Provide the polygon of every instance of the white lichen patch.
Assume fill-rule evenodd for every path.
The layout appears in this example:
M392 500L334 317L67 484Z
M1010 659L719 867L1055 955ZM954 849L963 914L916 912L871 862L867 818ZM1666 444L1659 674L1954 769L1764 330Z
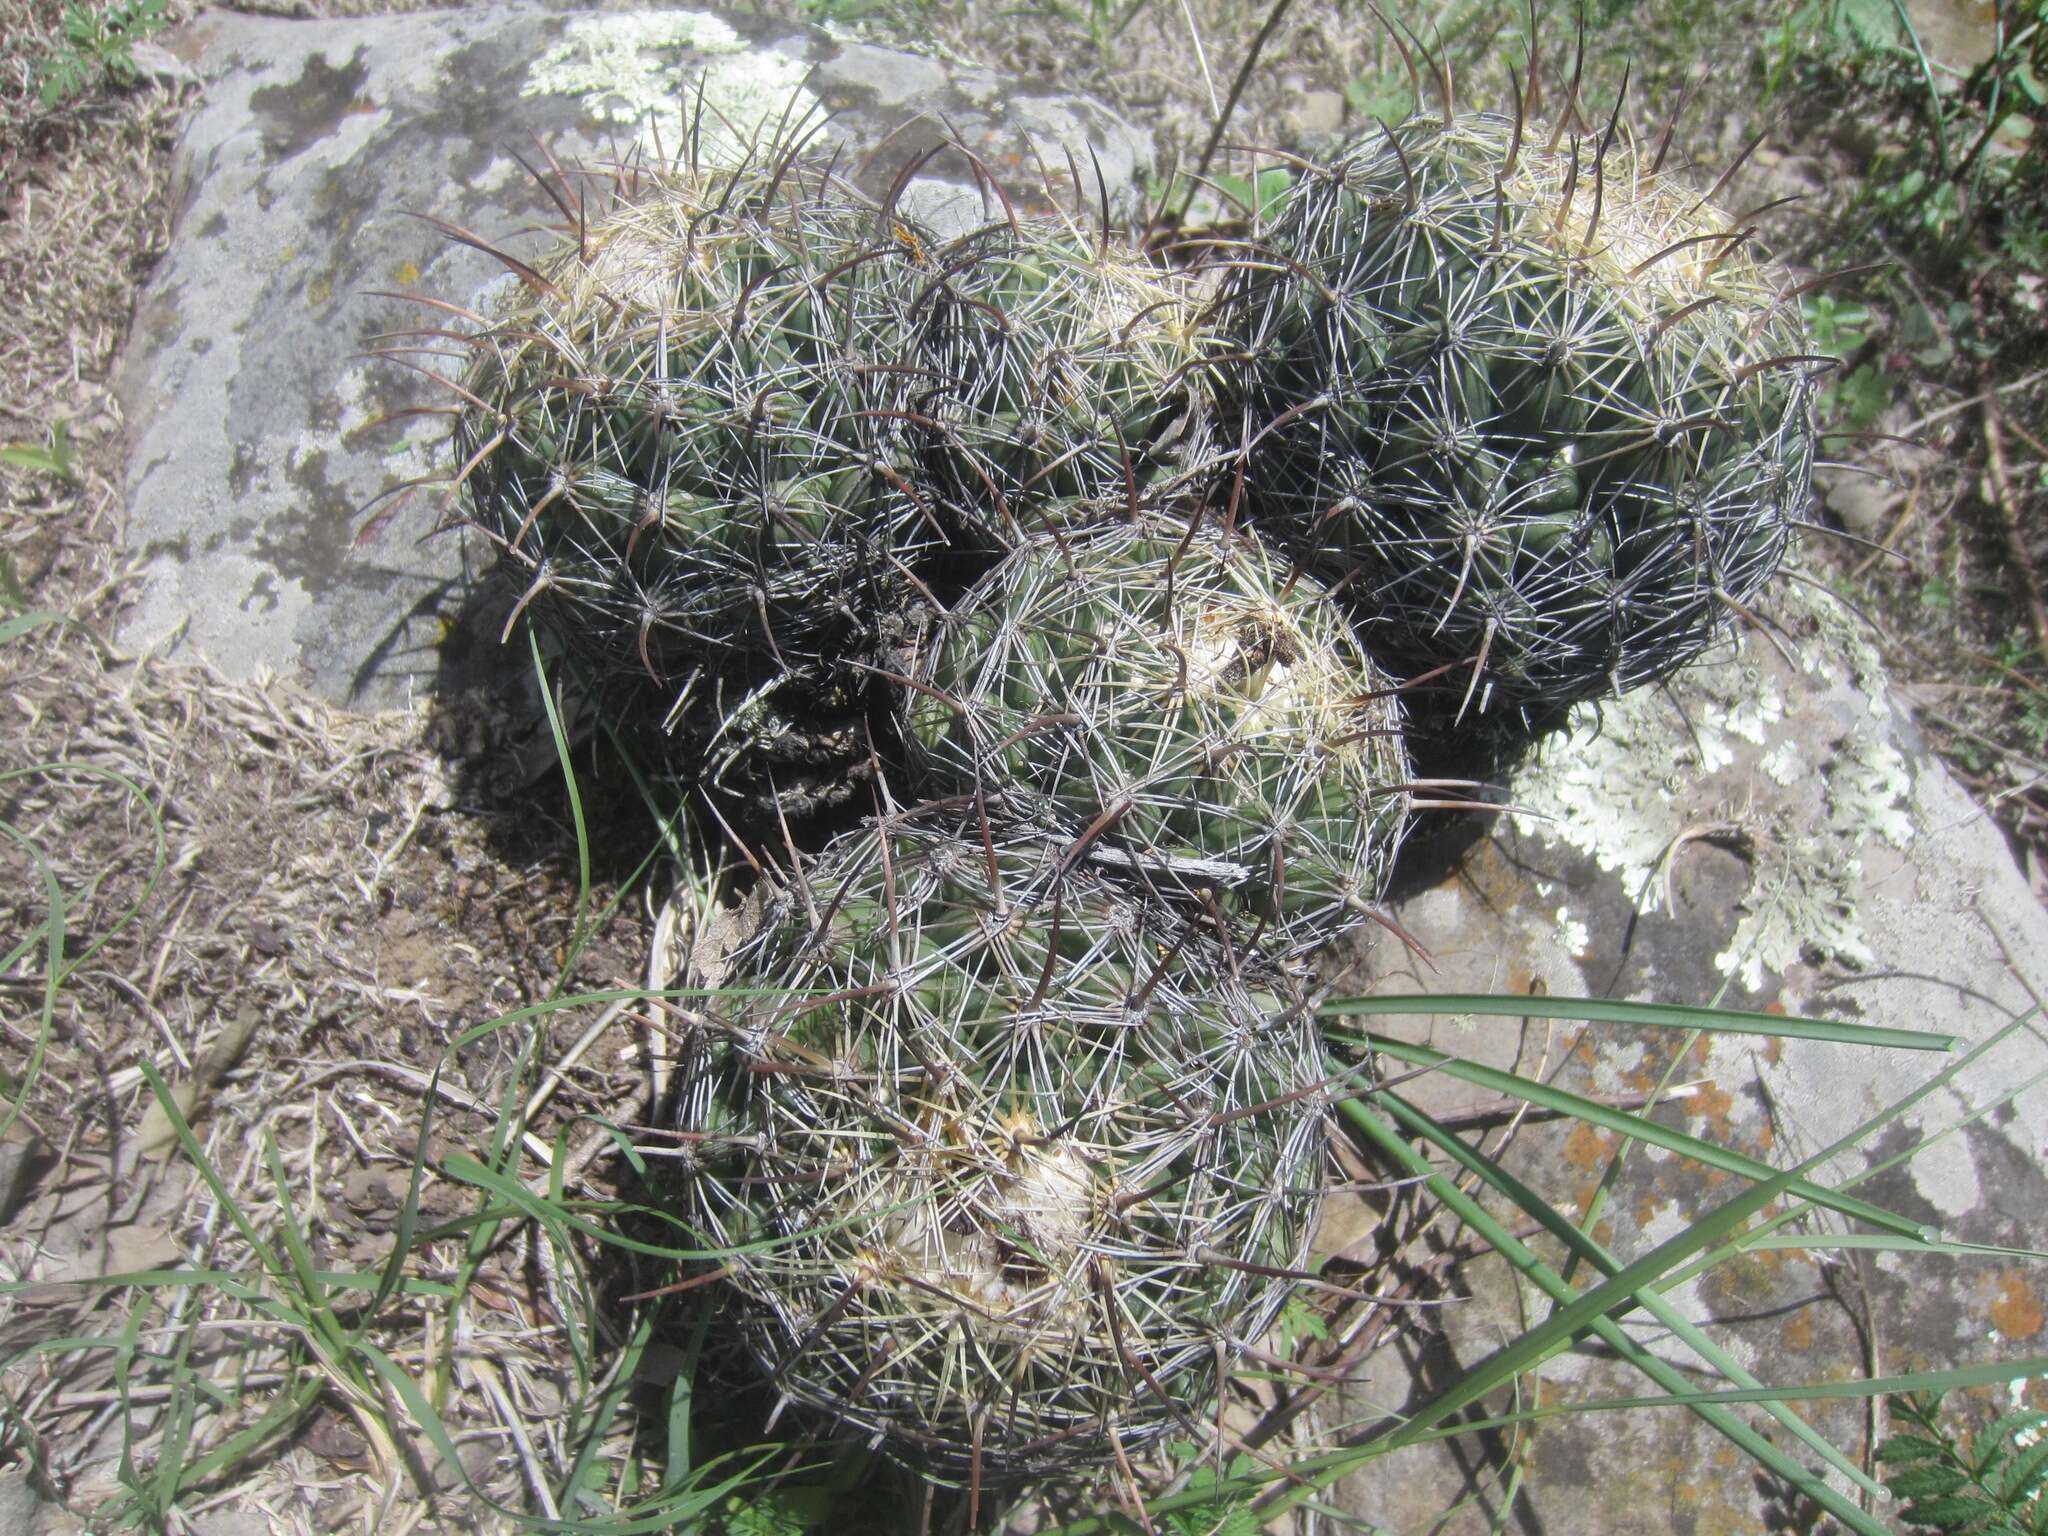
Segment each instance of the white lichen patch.
M1560 940L1566 952L1574 957L1578 957L1586 953L1590 947L1590 931L1583 921L1574 916L1569 906L1560 906L1555 913L1555 923Z
M1788 787L1796 783L1805 771L1796 742L1788 739L1780 742L1765 753L1758 761L1758 768L1778 785Z
M1903 849L1913 836L1911 768L1890 738L1882 672L1873 649L1834 604L1788 595L1786 616L1818 631L1793 659L1808 680L1796 709L1771 674L1784 671L1752 641L1738 659L1696 669L1680 678L1670 697L1651 689L1575 714L1565 734L1515 779L1513 801L1546 819L1524 823L1538 839L1575 848L1615 877L1640 912L1662 907L1689 843L1708 836L1739 844L1751 864L1751 883L1729 944L1715 957L1716 968L1754 990L1804 957L1821 954L1859 966L1872 958L1856 913L1864 850L1875 840Z
M810 68L803 60L751 44L720 17L693 11L659 11L634 14L581 17L569 22L560 41L530 67L523 95L577 95L603 121L637 127L642 144L674 155L695 135L699 163L734 165L780 123L809 121L820 105L803 84Z

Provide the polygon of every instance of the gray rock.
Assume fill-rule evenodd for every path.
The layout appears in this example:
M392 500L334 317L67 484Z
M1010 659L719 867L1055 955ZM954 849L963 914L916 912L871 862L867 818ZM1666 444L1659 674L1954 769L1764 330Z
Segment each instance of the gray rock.
M1872 541L1883 540L1906 497L1903 489L1893 481L1854 469L1822 470L1816 474L1816 484L1828 509L1848 532L1861 539Z
M1289 124L1296 135L1305 140L1314 141L1330 138L1342 132L1345 110L1344 96L1337 91L1319 88L1304 91L1287 115Z
M2048 922L1994 823L1961 790L1891 703L1874 651L1839 608L1795 593L1779 602L1773 636L1755 635L1674 683L1585 714L1512 778L1509 798L1536 814L1491 825L1432 882L1399 903L1398 920L1430 951L1432 970L1380 937L1361 965L1371 992L1503 991L1707 1003L1984 1039L2029 1005L2048 949ZM2048 1354L2048 1276L2022 1258L1778 1249L1750 1252L1674 1290L1668 1298L1759 1379L1776 1385ZM1639 1094L1663 1081L1693 1085L1657 1118L1782 1168L1826 1148L1936 1074L1949 1057L1724 1034L1687 1046L1679 1032L1412 1016L1390 1022L1389 1033L1600 1096ZM1341 1503L1385 1529L1411 1529L1468 1495L1494 1513L1510 1453L1529 1471L1508 1527L1560 1536L1773 1530L1774 1502L1748 1458L1692 1414L1671 1410L1547 1419L1518 1450L1499 1438L1407 1453L1349 1479ZM1855 1178L1950 1126L1914 1158L1876 1173L1856 1193L1934 1226L1950 1241L2026 1249L2048 1228L2047 1030L2036 1020L1878 1136L1823 1165L1825 1183ZM1462 1265L1449 1289L1466 1296L1355 1384L1346 1408L1364 1414L1414 1401L1546 1314L1548 1303L1496 1258ZM1593 1230L1612 1255L1635 1259L1737 1191L1738 1181L1657 1149L1631 1150ZM1564 1210L1587 1211L1617 1138L1570 1121L1522 1130L1506 1164ZM1587 1401L1654 1392L1641 1375L1590 1344L1543 1367L1545 1401ZM1855 1462L1870 1436L1863 1402L1802 1403L1800 1410ZM1484 1093L1439 1077L1412 1085L1424 1107L1466 1106ZM1690 1353L1637 1312L1628 1330L1655 1353L1692 1367ZM1799 1230L1843 1230L1831 1217Z
M519 8L308 22L211 13L170 39L205 87L180 147L175 237L143 296L117 382L130 427L127 536L145 571L123 631L128 644L185 643L237 677L268 667L360 707L400 704L444 673L440 647L474 567L459 535L436 535L438 492L379 500L392 485L450 471L434 448L439 418L401 414L450 398L414 371L361 354L422 320L419 308L379 294L403 289L465 304L504 269L408 214L433 214L517 254L538 250L532 229L559 215L513 156L543 164L538 138L564 163L609 163L635 145L676 150L694 126L712 157L784 120L822 119L854 180L878 196L906 177L905 208L956 231L1000 215L967 156L946 147L955 136L1016 195L1047 184L1090 215L1104 197L1127 211L1152 154L1149 137L1094 104L766 20L675 10L571 15ZM451 366L425 349L411 359L429 371ZM701 87L702 114L685 100Z

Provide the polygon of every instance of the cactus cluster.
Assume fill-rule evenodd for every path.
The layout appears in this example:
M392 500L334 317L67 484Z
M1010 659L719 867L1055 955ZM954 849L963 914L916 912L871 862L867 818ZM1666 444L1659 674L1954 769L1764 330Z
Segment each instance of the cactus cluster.
M1326 1065L1308 1003L1313 970L1334 938L1380 910L1415 789L1405 734L1544 714L1663 675L1705 645L1775 567L1806 483L1813 436L1796 320L1738 226L1627 145L1541 129L1522 116L1418 118L1297 173L1275 216L1227 259L1178 268L1055 216L1017 212L946 240L788 152L733 170L650 176L530 269L525 299L472 336L458 434L465 516L501 549L526 612L607 685L620 729L656 743L682 793L755 806L766 917L728 961L678 1072L686 1211L724 1258L734 1329L773 1390L937 1478L981 1482L1087 1465L1189 1424L1300 1279L1324 1168ZM867 824L800 813L869 800Z

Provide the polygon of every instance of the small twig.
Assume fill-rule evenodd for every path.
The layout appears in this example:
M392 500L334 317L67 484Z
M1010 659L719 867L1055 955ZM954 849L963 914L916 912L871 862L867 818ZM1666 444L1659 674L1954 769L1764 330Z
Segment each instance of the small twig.
M1987 473L1996 507L2002 520L2014 568L2014 578L2029 612L2038 654L2048 659L2048 605L2028 552L2019 506L2011 485L2004 445L2003 417L1995 390L1984 395L1981 417L1988 458Z
M1978 406L1988 399L2016 393L2048 380L2048 369L2041 369L1981 393L1936 409L1918 418L1900 430L1896 435L1902 438L1910 439L1929 426Z

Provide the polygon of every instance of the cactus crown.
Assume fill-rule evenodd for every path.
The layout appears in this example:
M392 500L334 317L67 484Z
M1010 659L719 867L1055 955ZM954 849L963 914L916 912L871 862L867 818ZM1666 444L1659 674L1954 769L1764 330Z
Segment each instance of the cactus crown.
M1056 220L1019 218L963 237L934 255L932 272L908 311L917 349L906 409L923 430L929 478L957 535L984 549L1007 550L1053 515L1067 515L1075 505L1127 507L1145 493L1171 461L1170 427L1186 418L1203 340L1187 285L1136 255Z

